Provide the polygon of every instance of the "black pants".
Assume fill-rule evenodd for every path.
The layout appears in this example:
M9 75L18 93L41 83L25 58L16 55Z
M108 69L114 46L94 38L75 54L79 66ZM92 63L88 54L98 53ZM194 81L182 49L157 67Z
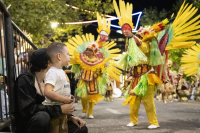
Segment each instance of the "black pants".
M70 82L71 93L74 97L74 95L77 83L75 82Z
M49 114L48 113L44 111L39 111L41 112L36 113L29 121L27 124L27 128L23 127L27 130L26 131L22 130L24 131L19 131L16 133L48 133L50 118ZM88 133L87 127L86 126L81 128L82 129L78 129L78 127L76 125L69 121L68 124L68 129L69 129L68 133Z

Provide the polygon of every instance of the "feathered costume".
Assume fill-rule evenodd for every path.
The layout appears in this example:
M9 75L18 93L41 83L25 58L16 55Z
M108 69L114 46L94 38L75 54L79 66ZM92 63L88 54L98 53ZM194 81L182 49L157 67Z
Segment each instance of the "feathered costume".
M191 76L197 74L199 75L200 73L200 44L197 43L197 44L193 46L189 49L185 51L181 59L181 62L184 63L180 66L183 68L184 72L186 75L187 76Z
M143 101L147 114L150 124L158 127L155 107L154 102L154 92L155 84L164 84L160 79L155 73L150 71L154 66L163 65L166 61L166 50L182 48L187 48L195 44L195 41L190 40L199 38L198 34L200 33L199 26L198 27L199 22L194 22L200 17L198 16L192 19L191 19L197 10L194 6L193 9L191 4L189 7L183 3L179 11L173 23L169 23L168 19L149 27L140 28L138 32L133 37L129 39L129 45L128 50L122 59L119 64L126 70L128 70L130 65L130 73L133 77L131 84L126 88L125 95L126 100L123 105L127 104L130 105L130 114L131 122L126 126L133 126L138 123L137 118L141 100ZM116 13L119 19L119 24L123 29L131 31L130 29L132 21L130 22L132 10L131 9L132 4L127 3L126 6L123 0L119 0L120 13L116 1L114 0L113 2ZM159 77L161 73L159 69Z
M78 78L79 80L78 86L76 90L77 95L82 98L81 99L83 108L83 113L84 113L88 112L88 116L92 116L93 108L95 103L100 101L102 97L105 93L106 92L105 88L107 83L106 78L107 80L107 74L111 77L115 79L117 81L119 81L119 77L121 74L121 70L119 70L120 66L119 66L110 58L118 56L120 55L116 54L122 50L118 49L110 49L116 45L116 43L112 42L105 42L106 38L110 31L110 27L106 25L107 23L104 18L104 22L103 24L99 23L99 27L98 30L100 33L103 29L104 31L96 41L94 40L94 36L91 34L82 35L82 36L77 35L68 41L67 45L69 49L69 53L71 57L70 65L71 63L72 65L72 70L75 74L75 78ZM93 51L94 55L92 59L90 59L87 55L86 49L90 49ZM99 21L101 22L101 17L97 16ZM89 101L89 110L88 110L87 109L87 105ZM107 35L104 35L106 31Z

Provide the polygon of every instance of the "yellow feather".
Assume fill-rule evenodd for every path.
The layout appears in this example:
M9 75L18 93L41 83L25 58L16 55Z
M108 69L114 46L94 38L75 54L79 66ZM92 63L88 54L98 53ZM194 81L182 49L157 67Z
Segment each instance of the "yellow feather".
M107 48L113 44L114 44L114 41L111 42L104 46L106 48Z
M122 0L119 0L119 9L118 6L115 0L113 0L113 4L118 18L119 18L119 25L122 26L126 23L130 25L133 30L134 27L132 21L132 11L133 7L132 9L132 4L127 3L127 5L124 4L126 3ZM120 7L120 12L119 10Z
M121 50L117 48L118 49L113 49L108 51L112 54L113 53L121 52Z
M82 35L82 38L85 43L87 41L85 35Z
M76 38L79 44L79 45L83 43L83 42L82 38L78 35L76 35Z
M186 75L186 76L190 76L198 73L199 69L199 66L197 66L198 63L197 62L200 51L200 44L197 44L193 46L189 49L184 52L184 54L181 59L181 63L184 63L180 65L182 66L180 67L184 68L183 70Z
M86 41L90 41L89 35L86 33Z
M117 43L115 43L111 45L106 48L109 49L117 45Z
M99 34L96 41L97 42L98 42L100 38Z
M78 47L79 43L78 40L74 37L72 37L72 38Z
M78 45L71 39L70 39L67 41L76 47L78 47Z

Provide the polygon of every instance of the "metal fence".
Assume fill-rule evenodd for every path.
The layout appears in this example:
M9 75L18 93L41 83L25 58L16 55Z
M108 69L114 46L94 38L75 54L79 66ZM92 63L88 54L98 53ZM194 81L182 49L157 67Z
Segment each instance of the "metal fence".
M33 42L19 29L15 23L11 21L11 16L10 14L1 0L0 2L0 55L0 92L1 90L0 97L0 130L6 127L12 127L12 131L14 131L14 126L15 114L17 111L17 97L16 99L17 94L15 86L15 82L19 74L23 73L29 70L29 56L33 50L37 49L37 48Z

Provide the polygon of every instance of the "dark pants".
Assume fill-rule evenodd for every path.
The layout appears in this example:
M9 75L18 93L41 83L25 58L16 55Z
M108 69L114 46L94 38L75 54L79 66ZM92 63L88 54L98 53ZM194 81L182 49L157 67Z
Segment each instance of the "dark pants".
M28 130L19 131L16 133L48 133L50 118L49 114L48 113L44 111L39 111L41 112L36 113L29 121L27 124L27 128L26 129ZM71 122L68 122L68 133L88 133L87 127L82 127L84 128L78 129L78 127L76 125Z
M50 117L48 113L44 111L41 111L37 113L29 120L27 128L27 133L47 133L49 128Z
M74 97L74 95L77 83L75 82L70 82L71 93Z

